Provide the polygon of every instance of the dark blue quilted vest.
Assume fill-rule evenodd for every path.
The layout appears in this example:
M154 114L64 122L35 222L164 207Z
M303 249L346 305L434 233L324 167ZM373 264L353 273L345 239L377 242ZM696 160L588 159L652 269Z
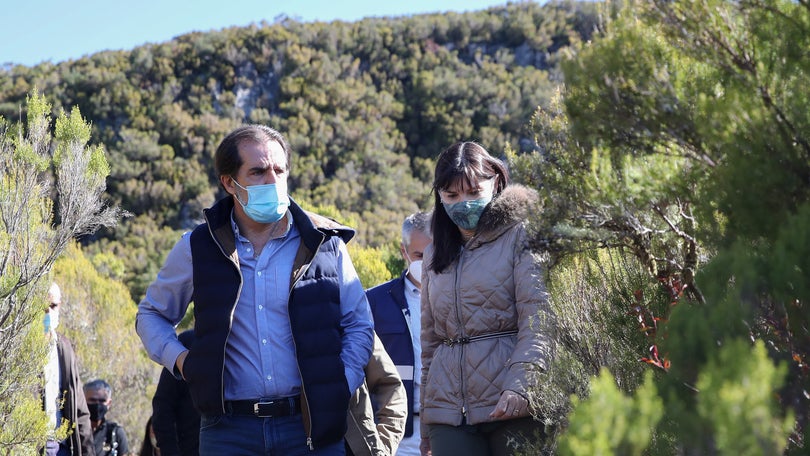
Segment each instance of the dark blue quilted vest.
M292 286L288 307L299 370L302 378L302 414L305 429L315 448L341 441L346 431L346 418L350 396L341 355L342 341L339 276L336 266L340 235L347 241L354 233L348 229L318 229L296 202L291 202L290 212L301 235L301 242L293 267ZM193 266L195 329L196 340L185 362L184 371L195 406L201 413L211 415L224 413L224 387L223 383L225 343L231 327L230 317L242 285L230 216L233 206L232 197L226 197L205 212L207 222L196 227L190 238Z

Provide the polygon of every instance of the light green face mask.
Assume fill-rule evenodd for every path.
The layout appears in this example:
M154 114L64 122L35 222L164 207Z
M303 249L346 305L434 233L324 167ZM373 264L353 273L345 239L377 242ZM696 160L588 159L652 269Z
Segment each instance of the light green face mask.
M484 210L491 200L491 196L478 199L458 202L450 204L442 203L445 210L453 222L460 228L466 230L474 230L476 227Z

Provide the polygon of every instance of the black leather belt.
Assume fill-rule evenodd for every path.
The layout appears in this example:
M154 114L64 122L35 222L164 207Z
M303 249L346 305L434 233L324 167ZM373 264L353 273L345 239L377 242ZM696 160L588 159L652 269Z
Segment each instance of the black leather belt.
M300 396L291 397L271 400L249 400L225 401L225 408L226 412L236 415L247 415L259 417L282 417L294 415L300 413L301 409Z

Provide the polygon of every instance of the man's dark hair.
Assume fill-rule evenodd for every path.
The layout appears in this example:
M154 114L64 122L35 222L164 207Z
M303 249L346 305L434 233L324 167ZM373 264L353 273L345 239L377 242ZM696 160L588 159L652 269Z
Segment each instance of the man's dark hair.
M290 147L287 141L281 133L274 129L264 125L252 124L239 127L227 135L221 142L217 148L215 154L214 161L217 178L224 176L232 176L238 171L242 164L238 149L239 145L245 141L250 141L258 143L264 143L270 141L274 141L281 145L286 157L286 170L289 171L291 167Z

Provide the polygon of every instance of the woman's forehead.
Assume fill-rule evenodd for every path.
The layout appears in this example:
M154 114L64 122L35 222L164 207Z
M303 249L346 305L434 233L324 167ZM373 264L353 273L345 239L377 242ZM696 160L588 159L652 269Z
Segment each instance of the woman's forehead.
M449 181L447 186L443 188L443 190L454 191L463 191L478 188L483 181L490 179L490 177L488 176L481 175L469 169L467 172L458 175L454 177Z

